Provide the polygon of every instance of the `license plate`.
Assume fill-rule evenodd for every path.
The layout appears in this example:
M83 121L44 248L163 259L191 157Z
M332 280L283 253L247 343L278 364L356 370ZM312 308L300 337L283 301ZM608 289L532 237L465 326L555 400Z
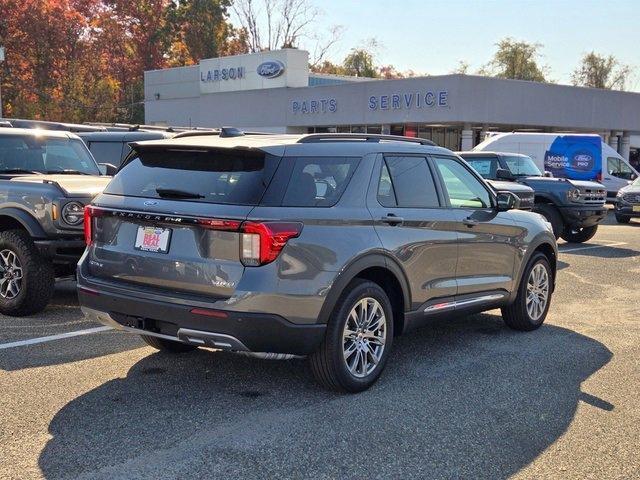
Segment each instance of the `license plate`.
M168 253L171 234L171 229L154 227L147 226L147 227L140 226L138 228L134 247L139 250L157 253Z
M633 212L640 212L640 205L637 205L632 207Z

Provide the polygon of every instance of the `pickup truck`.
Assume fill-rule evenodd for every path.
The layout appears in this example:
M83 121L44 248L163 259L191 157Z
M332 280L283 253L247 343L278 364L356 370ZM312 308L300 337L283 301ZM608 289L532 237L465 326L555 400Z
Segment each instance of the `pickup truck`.
M607 210L605 206L606 198L606 188L598 182L571 180L545 176L538 168L530 157L521 154L478 151L456 153L465 160L484 178L489 181L500 181L514 184L522 184L532 188L535 192L533 211L543 215L552 226L554 235L567 241L579 243L588 241L595 235L599 223L606 218ZM503 184L500 188L504 190L507 186Z
M112 179L105 174L112 172L115 167L97 164L87 148L77 135L69 132L14 128L0 128L0 313L15 316L29 315L44 309L52 296L55 278L75 274L76 265L85 248L83 229L84 208Z

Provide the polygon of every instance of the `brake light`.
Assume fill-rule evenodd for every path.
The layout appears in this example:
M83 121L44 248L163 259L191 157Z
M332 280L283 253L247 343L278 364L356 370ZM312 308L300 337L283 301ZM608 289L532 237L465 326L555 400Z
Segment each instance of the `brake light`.
M298 222L244 222L241 227L241 261L246 266L257 266L266 264L275 260L288 241L299 236L302 230L303 224Z
M199 218L197 221L198 225L203 228L212 230L233 231L238 231L242 222L236 220L216 219Z
M85 244L89 247L93 242L93 219L97 217L102 215L104 211L91 205L87 205L84 209L84 236Z
M600 182L603 180L603 176L601 171L597 173L596 179L599 183Z

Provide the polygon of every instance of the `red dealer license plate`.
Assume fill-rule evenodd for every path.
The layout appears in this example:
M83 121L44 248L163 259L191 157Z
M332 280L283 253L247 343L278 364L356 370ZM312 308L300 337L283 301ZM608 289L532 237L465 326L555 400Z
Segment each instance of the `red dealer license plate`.
M171 229L145 226L147 227L140 226L138 228L134 247L139 250L160 253L168 253L171 234Z

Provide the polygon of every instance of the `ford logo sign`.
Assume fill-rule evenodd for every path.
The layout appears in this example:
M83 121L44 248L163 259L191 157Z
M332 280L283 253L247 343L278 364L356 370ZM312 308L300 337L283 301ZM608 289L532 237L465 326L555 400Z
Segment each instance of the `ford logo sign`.
M153 206L158 205L158 201L150 200L148 200L144 202L145 207L146 206Z
M285 68L284 64L279 61L276 60L272 61L268 61L261 64L257 67L257 73L261 76L269 79L278 77L284 72Z

